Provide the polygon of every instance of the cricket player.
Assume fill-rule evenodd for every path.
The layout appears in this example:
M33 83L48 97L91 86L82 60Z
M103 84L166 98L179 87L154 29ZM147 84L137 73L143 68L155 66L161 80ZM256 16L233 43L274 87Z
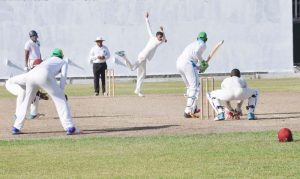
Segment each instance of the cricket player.
M199 72L204 72L208 67L208 65L206 61L202 58L203 53L206 49L207 34L204 32L200 32L197 37L197 40L188 45L177 59L177 64L176 64L178 72L179 72L186 86L187 90L186 94L187 100L186 106L184 112L184 117L187 118L195 118L199 117L195 114L200 112L200 109L197 108L197 102L199 94L200 86L199 76Z
M18 111L20 106L23 101L25 96L26 84L26 77L27 73L23 73L25 74L18 75L10 78L6 81L5 86L8 91L12 94L17 96L16 105L16 112ZM46 94L39 91L36 93L37 96L34 100L37 98L42 98L40 99L48 100L48 96ZM33 67L40 64L42 61L40 60L39 62L38 60L33 63ZM29 119L33 119L33 117L32 110L31 111L29 117ZM14 115L13 118L14 120L16 117L16 115ZM35 109L37 109L36 107ZM33 102L34 104L34 101Z
M40 60L42 59L40 49L40 42L38 40L38 35L36 31L34 30L33 30L29 32L29 36L30 38L25 44L25 64L24 71L28 72L29 70L33 68L33 64L35 60Z
M38 35L36 31L35 30L31 30L29 33L29 35L30 39L25 43L25 49L24 47L25 53L25 64L24 71L27 72L31 70L34 66L34 63L36 63L36 61L41 61L42 59L40 49L40 43L38 40ZM31 112L30 111L29 119L33 119L37 117L38 113L38 109L39 97L37 96L33 101L30 108Z
M136 62L133 64L126 58L124 51L120 51L115 53L124 59L127 66L133 71L137 69L137 79L136 88L134 92L136 94L141 97L145 96L141 93L141 89L142 83L143 81L146 76L146 64L147 60L150 61L153 57L158 46L162 44L163 42L167 42L163 28L164 27L160 27L160 31L157 32L156 35L153 35L149 21L149 14L147 11L145 18L147 29L149 36L149 38L148 42L142 51L138 54L138 58ZM117 58L115 61L117 60L118 62Z
M227 115L230 119L234 115L241 115L242 113L241 107L244 100L248 99L248 104L246 108L248 111L248 115L247 113L248 120L254 120L256 119L254 113L259 93L258 90L252 89L247 87L247 83L244 79L240 78L240 71L237 69L232 69L230 77L224 79L222 83L221 84L221 89L210 92L207 93L207 98L215 111L218 117L214 120L223 120L225 119L224 108L221 104L220 101L224 101L225 102L225 106L228 110L229 111ZM236 109L233 109L230 103L230 101L234 101L232 100L237 100L237 105Z
M64 92L65 84L66 84L68 64L67 61L63 60L63 53L61 49L55 48L51 53L51 57L27 73L25 77L26 85L26 94L24 99L16 114L17 118L13 126L12 130L12 134L20 134L22 129L27 108L30 103L34 98L39 88L45 90L51 97L56 107L60 121L67 135L74 134L78 132L73 122L70 111ZM60 84L58 85L55 77L60 73L61 75L60 80Z

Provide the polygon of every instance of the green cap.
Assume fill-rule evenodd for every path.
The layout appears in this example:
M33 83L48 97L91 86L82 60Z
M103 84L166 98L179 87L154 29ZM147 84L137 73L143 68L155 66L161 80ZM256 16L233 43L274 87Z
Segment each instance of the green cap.
M57 48L55 48L51 53L51 57L55 56L56 57L63 58L63 51L61 49Z
M206 32L200 32L197 37L197 39L200 39L204 41L205 43L207 40L207 36Z

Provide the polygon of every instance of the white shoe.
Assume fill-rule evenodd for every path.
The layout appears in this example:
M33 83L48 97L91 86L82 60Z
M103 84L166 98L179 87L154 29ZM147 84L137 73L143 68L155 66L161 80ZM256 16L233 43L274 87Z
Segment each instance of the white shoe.
M118 51L116 52L115 53L115 54L121 57L124 57L125 55L125 51Z
M139 97L143 97L145 96L141 93L137 91L133 92L138 95Z

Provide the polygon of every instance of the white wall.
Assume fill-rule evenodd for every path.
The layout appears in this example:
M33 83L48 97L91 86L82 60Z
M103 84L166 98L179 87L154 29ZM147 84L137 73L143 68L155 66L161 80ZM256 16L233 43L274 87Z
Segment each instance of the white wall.
M208 49L204 55L205 58L213 45L224 38L225 42L211 62L208 73L218 73L227 72L234 68L249 72L257 71L272 72L291 72L293 64L292 27L292 1L282 0L147 0L94 0L86 1L82 0L64 1L57 0L39 1L0 1L0 78L5 78L9 76L21 73L24 65L24 45L28 37L28 32L33 29L39 33L43 58L47 57L52 49L56 47L62 48L66 56L70 58L76 65L70 65L69 76L92 76L92 68L87 61L89 50L94 44L93 40L98 36L102 36L106 39L105 44L110 48L111 52L118 50L125 50L132 61L136 60L136 56L148 40L144 18L144 12L149 11L153 31L157 31L161 24L165 27L168 43L160 46L154 58L148 65L147 74L176 74L175 61L185 46L194 41L199 31L206 31L208 35ZM116 67L109 63L110 67L115 68L117 75L131 75L135 74L122 67ZM6 59L10 60L14 65L6 66Z

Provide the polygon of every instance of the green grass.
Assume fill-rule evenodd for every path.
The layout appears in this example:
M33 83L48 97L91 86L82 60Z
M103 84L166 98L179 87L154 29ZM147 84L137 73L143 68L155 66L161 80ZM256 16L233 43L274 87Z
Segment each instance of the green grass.
M126 178L130 177L139 178L215 178L300 178L300 148L299 141L288 143L278 143L276 139L276 132L258 132L256 133L234 133L220 134L177 136L159 136L137 137L100 137L76 139L21 140L13 141L1 141L0 144L0 178L7 178L46 178L105 178L109 177L116 178ZM300 138L300 132L295 132L293 138Z
M247 80L249 87L258 89L262 92L300 92L300 78L289 78L285 79L263 79ZM185 87L182 81L176 82L152 82L144 83L142 89L145 94L183 94L185 91ZM70 96L89 96L93 95L93 87L92 83L87 85L66 85L66 93ZM132 82L125 83L116 83L116 95L133 95L135 84ZM2 98L13 97L5 88L4 86L0 86L0 99ZM221 81L216 79L215 87L219 89Z
M269 132L213 134L201 135L150 136L144 137L99 137L75 139L53 139L0 141L0 178L125 178L300 178L300 148L299 141L288 143L277 143L276 138L276 132ZM263 80L248 80L249 86L258 89L262 92L300 92L300 79L265 79ZM169 82L167 83L144 83L143 90L147 94L181 94L185 91L183 82ZM70 96L87 96L92 95L93 89L92 85L68 85L65 92ZM134 83L117 83L116 95L131 95L134 88ZM0 98L14 97L6 91L4 87L0 87ZM294 132L294 139L300 138L300 132ZM220 81L216 81L216 86L220 86Z

